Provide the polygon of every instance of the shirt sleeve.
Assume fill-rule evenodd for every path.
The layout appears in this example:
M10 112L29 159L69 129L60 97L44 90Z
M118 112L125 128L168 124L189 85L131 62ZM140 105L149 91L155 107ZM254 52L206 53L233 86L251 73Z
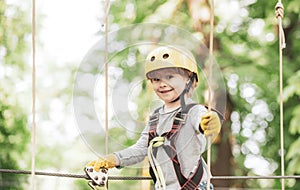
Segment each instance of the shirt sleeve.
M207 109L202 105L197 105L193 107L188 114L188 116L194 129L196 133L200 143L203 146L200 146L200 150L202 154L205 150L206 146L206 138L202 132L201 134L200 128L200 124L202 116L207 112Z
M188 116L191 121L192 125L195 130L197 134L202 134L199 128L200 126L201 119L203 115L207 112L207 108L206 110L205 106L201 105L197 105L193 107L192 107L188 114Z
M148 133L149 129L148 125L147 125L141 134L141 135L137 142L133 145L127 148L117 152L115 152L115 154L118 158L119 159L120 167L127 166L129 166L140 162L144 160L144 159L147 155L148 143Z

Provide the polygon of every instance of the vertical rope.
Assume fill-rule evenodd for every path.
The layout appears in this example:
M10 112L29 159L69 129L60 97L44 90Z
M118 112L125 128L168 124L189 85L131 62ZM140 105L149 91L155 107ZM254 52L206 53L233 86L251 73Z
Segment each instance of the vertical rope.
M108 146L108 109L108 21L110 6L110 0L106 0L105 7L105 44L105 151L107 155L109 153Z
M108 139L109 135L108 126L108 95L109 95L108 88L108 26L109 18L110 4L110 0L106 0L105 3L105 150L106 156L109 152L109 141ZM105 186L105 189L107 190L109 186Z
M212 84L212 78L213 60L213 47L214 29L214 0L210 0L210 29L209 48L209 73L208 90L208 109L209 113L211 111L212 103L212 88L211 90ZM208 137L208 141L207 160L207 164L208 172L210 175L211 171L211 146L210 146L212 142L210 141L212 141L211 137ZM210 184L211 176L209 176L207 182L207 190L210 190Z
M35 106L36 104L36 78L35 52L35 39L36 27L35 16L36 18L35 11L36 13L35 6L35 0L32 0L32 119L31 138L31 146L32 150L31 159L31 189L34 190L35 190L35 160L36 146L35 148L36 140L35 138L36 134L35 135L36 128L35 114L36 110Z
M282 55L282 51L285 47L286 46L285 42L284 31L282 25L282 20L284 12L284 8L282 2L281 4L281 0L278 0L278 2L275 7L275 13L278 20L278 25L279 45L279 68L280 88L280 140L281 164L281 175L283 176L285 175L284 156L284 135L283 116L283 80ZM282 186L282 190L286 189L285 188L285 180L283 177L281 180Z

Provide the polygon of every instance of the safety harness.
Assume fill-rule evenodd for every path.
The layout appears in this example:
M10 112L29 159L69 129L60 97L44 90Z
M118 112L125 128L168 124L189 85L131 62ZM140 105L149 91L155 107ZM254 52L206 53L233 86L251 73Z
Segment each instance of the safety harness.
M200 156L197 167L193 175L188 178L182 173L182 168L180 163L178 157L176 149L176 140L179 132L181 128L185 123L187 115L189 111L192 107L197 104L188 104L183 110L177 112L173 120L173 124L171 130L165 133L160 136L156 132L159 119L159 108L154 111L153 115L150 116L149 123L150 128L148 133L149 137L148 144L149 148L148 149L148 156L153 157L155 158L149 158L150 162L150 174L155 184L156 181L162 179L157 179L157 176L162 175L160 169L156 164L151 161L155 159L157 152L157 147L162 146L165 151L169 157L172 161L175 172L180 185L182 190L197 190L203 175L203 165L201 156ZM167 145L163 143L165 138L169 140L171 144ZM158 181L162 189L164 189L164 181ZM153 148L153 153L151 152Z

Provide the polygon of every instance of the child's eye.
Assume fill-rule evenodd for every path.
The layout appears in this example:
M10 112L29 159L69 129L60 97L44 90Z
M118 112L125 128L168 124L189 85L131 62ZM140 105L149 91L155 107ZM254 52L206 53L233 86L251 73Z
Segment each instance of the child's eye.
M171 75L168 75L167 74L166 79L168 79L168 80L173 78L175 76Z
M157 82L161 80L158 78L152 78L154 79L150 79L155 82Z

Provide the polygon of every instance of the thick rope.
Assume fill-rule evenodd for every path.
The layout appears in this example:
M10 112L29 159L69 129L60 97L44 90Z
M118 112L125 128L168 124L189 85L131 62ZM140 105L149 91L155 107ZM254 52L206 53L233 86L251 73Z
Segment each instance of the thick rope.
M278 25L279 45L279 64L280 90L280 133L281 159L281 175L284 176L285 171L284 160L284 135L283 116L283 77L282 58L282 52L286 45L285 42L284 31L282 25L282 20L284 13L284 7L280 0L279 0L275 7L275 13L276 17L278 20ZM282 185L282 190L286 189L285 188L285 181L283 177L281 181Z
M212 88L211 90L212 82L212 78L213 60L213 47L214 29L214 0L210 0L210 30L209 49L209 69L208 94L208 109L209 113L211 111L212 103ZM211 146L210 146L212 142L210 141L212 141L211 137L208 137L208 143L207 141L208 146L207 153L207 162L208 176L206 189L209 190L210 190L210 186L211 182L210 181L212 176L211 175Z
M35 42L36 24L36 20L35 22L36 17L35 12L36 12L35 7L35 0L32 0L32 119L31 138L31 146L32 150L31 159L31 189L34 190L35 190L35 166L36 142L36 132L35 134L36 128L36 120L35 122L36 114L35 116L36 108L36 76L35 53Z

